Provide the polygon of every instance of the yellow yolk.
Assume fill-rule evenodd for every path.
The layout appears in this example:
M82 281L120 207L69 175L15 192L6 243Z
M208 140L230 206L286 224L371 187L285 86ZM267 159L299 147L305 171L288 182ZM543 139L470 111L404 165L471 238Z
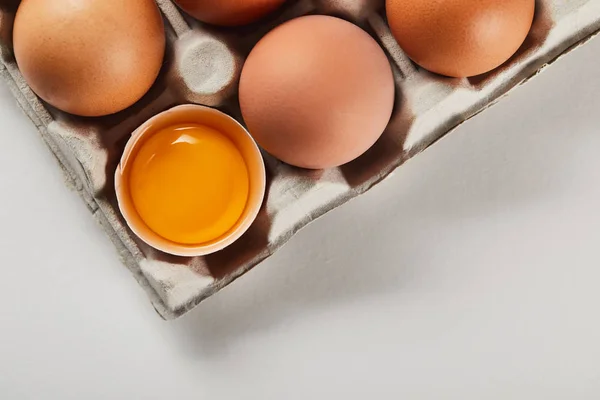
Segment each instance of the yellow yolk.
M249 177L248 170L242 155L234 143L222 133L206 126L186 124L177 125L158 131L143 143L133 161L129 177L129 188L133 203L140 217L150 229L167 240L183 244L199 244L212 241L219 238L230 230L240 218L245 208L249 195Z

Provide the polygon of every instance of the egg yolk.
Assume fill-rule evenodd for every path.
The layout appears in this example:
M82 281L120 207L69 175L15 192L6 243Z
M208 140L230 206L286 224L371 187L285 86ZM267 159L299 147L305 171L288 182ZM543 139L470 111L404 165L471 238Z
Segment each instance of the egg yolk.
M134 206L144 223L158 235L168 240L182 244L200 244L218 239L233 227L243 214L249 195L249 174L244 158L234 143L225 135L214 129L205 126L187 124L174 126L158 131L142 144L132 163L129 179L129 189Z

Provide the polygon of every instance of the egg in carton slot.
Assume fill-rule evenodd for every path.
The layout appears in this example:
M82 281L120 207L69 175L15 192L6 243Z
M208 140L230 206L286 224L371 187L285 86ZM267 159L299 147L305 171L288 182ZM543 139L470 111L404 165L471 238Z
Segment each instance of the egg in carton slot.
M63 168L68 182L78 192L114 243L123 261L149 296L156 310L165 320L181 316L271 255L302 228L322 215L366 191L389 175L404 162L429 146L460 124L488 107L521 83L526 81L559 57L595 35L600 29L600 0L537 0L533 26L524 44L509 61L491 72L472 78L449 78L426 71L412 62L394 39L386 19L384 0L290 0L267 18L243 27L223 28L203 24L181 11L171 0L156 0L165 22L166 40L165 58L156 82L142 98L129 108L110 116L93 118L79 117L62 112L39 99L25 81L15 60L12 44L12 27L19 0L0 0L0 72L21 107L35 125ZM386 52L393 68L396 86L396 101L391 121L378 142L358 159L340 167L324 170L305 170L285 164L264 152L268 178L265 202L254 224L238 241L224 250L207 256L188 258L168 255L151 248L135 236L127 226L119 211L114 192L114 173L130 134L147 119L175 105L193 103L214 107L243 122L237 96L237 88L243 64L254 45L269 31L288 20L308 14L323 14L339 17L358 25L374 37Z

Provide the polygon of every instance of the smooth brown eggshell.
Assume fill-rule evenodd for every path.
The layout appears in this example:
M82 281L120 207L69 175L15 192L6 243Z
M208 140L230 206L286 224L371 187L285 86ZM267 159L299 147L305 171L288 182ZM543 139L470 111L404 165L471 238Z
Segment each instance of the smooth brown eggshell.
M235 26L244 25L255 21L272 12L282 5L287 0L174 0L182 9L195 18L203 22L223 26Z
M165 37L162 17L154 0L104 0L100 1L78 0L23 0L18 9L15 20L13 33L14 51L18 65L26 81L37 95L50 104L63 111L83 116L98 116L111 114L129 107L144 95L153 84L162 65L165 49Z
M336 167L357 158L373 145L383 132L391 116L394 103L394 79L389 61L378 43L362 29L344 20L326 16L306 16L288 22L271 31L255 46L244 65L241 77L239 98L244 120L253 136L265 150L285 162L296 166L313 169Z
M496 68L508 60L520 47L531 29L535 8L535 0L446 0L436 1L414 0L387 0L386 7L388 22L392 32L401 47L412 60L427 70L451 77L467 77L482 74Z

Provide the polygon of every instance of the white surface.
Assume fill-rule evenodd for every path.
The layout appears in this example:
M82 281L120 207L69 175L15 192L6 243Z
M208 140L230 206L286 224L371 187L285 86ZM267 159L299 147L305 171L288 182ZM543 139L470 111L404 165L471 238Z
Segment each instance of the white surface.
M279 253L182 319L168 324L159 319L80 199L63 186L61 173L30 122L18 110L4 86L0 86L0 208L2 276L0 280L0 398L5 399L364 399L596 399L600 398L600 102L600 40L594 41L565 59L398 170L393 178L306 228Z

